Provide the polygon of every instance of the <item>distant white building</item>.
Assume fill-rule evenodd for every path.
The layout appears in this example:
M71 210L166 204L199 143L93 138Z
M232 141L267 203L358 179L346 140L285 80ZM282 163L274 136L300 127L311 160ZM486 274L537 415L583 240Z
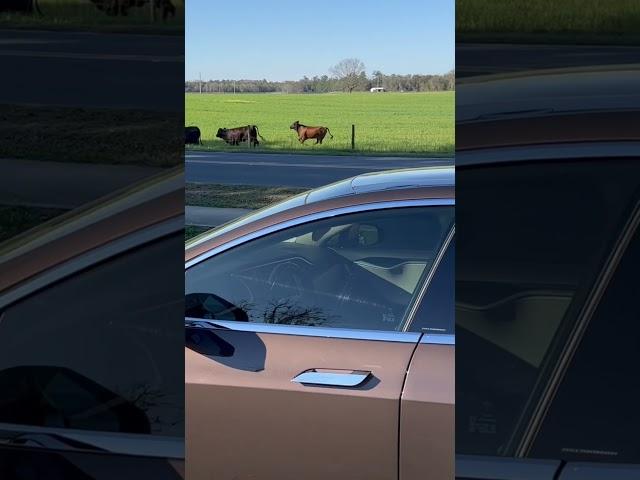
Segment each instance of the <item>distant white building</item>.
M372 87L370 90L370 92L374 93L377 92L385 92L386 90L382 87Z

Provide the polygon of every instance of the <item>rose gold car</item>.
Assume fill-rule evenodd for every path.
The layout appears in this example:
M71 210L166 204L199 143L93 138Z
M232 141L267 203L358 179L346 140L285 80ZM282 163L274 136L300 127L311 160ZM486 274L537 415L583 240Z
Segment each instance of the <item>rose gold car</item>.
M420 168L362 175L305 193L199 236L186 245L186 348L185 353L187 478L194 479L448 479L453 478L454 450L454 337L453 332L454 214L454 168Z

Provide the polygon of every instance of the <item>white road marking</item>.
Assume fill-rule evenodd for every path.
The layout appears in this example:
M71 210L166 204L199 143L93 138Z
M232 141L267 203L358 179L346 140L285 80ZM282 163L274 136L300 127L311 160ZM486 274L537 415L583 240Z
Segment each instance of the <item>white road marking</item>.
M95 60L135 61L160 62L184 62L184 56L168 56L146 55L109 54L80 53L74 52L52 52L40 51L18 50L0 50L0 56L23 57L52 58Z

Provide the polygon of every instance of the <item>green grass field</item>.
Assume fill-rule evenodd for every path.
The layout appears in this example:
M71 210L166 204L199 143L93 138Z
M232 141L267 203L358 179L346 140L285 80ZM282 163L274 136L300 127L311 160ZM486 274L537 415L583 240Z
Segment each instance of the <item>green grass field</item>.
M176 10L176 17L169 17L166 22L162 20L162 14L160 9L156 9L156 19L152 21L151 12L148 6L130 8L126 16L119 15L115 16L107 15L102 11L98 10L90 0L37 0L42 15L27 15L12 13L0 13L0 24L14 28L77 29L85 29L133 33L179 33L184 31L184 0L172 0Z
M575 36L576 40L603 37L615 42L617 36L622 41L622 35L631 35L637 40L640 30L640 2L636 0L456 0L456 34L516 34L533 40L546 37L552 40L559 40L563 37Z
M352 93L306 94L186 94L185 123L199 127L202 133L202 148L212 150L239 151L247 147L229 146L215 136L218 128L255 124L266 141L262 142L256 151L288 151L331 154L354 153L351 149L351 125L356 124L355 153L380 154L398 153L407 154L454 154L454 92L404 93L390 93L374 94L367 92ZM313 145L315 141L308 140L303 146L299 144L295 131L288 128L297 119L303 124L313 126L328 126L334 138L326 136L322 145Z
M162 167L171 167L183 163L182 151L183 133L175 127L181 123L180 113L109 109L86 109L80 108L0 105L0 158L18 158L51 161L122 164Z

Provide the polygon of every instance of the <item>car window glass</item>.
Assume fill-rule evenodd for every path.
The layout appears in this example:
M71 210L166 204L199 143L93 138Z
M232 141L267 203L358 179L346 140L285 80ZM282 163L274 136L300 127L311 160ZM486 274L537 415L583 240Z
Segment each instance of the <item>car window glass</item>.
M434 334L454 334L454 301L455 297L452 293L455 287L454 281L455 265L455 240L452 239L443 256L429 284L426 292L417 310L409 329L411 331Z
M557 359L559 348L570 331L592 285L635 200L640 174L638 161L633 160L594 160L522 163L462 168L457 171L457 230L461 232L456 251L456 447L459 454L513 455L525 417L537 401L539 390Z
M437 207L433 206L389 209L350 214L308 223L262 237L217 255L190 268L186 275L186 315L190 317L277 324L384 330L399 330L402 326L407 308L412 300L424 271L430 267L453 221L453 207Z
M28 297L5 309L0 320L0 423L25 424L39 426L175 436L183 436L184 422L183 298L172 278L181 278L183 238L180 234L138 248L76 274Z
M532 450L532 455L541 458L559 458L569 461L590 461L640 464L640 444L637 440L640 419L637 414L640 403L640 384L638 373L640 362L640 309L638 303L640 296L640 283L637 279L640 262L640 229L632 239L599 305L590 321L586 333L576 351L544 420ZM615 435L610 433L615 425Z

